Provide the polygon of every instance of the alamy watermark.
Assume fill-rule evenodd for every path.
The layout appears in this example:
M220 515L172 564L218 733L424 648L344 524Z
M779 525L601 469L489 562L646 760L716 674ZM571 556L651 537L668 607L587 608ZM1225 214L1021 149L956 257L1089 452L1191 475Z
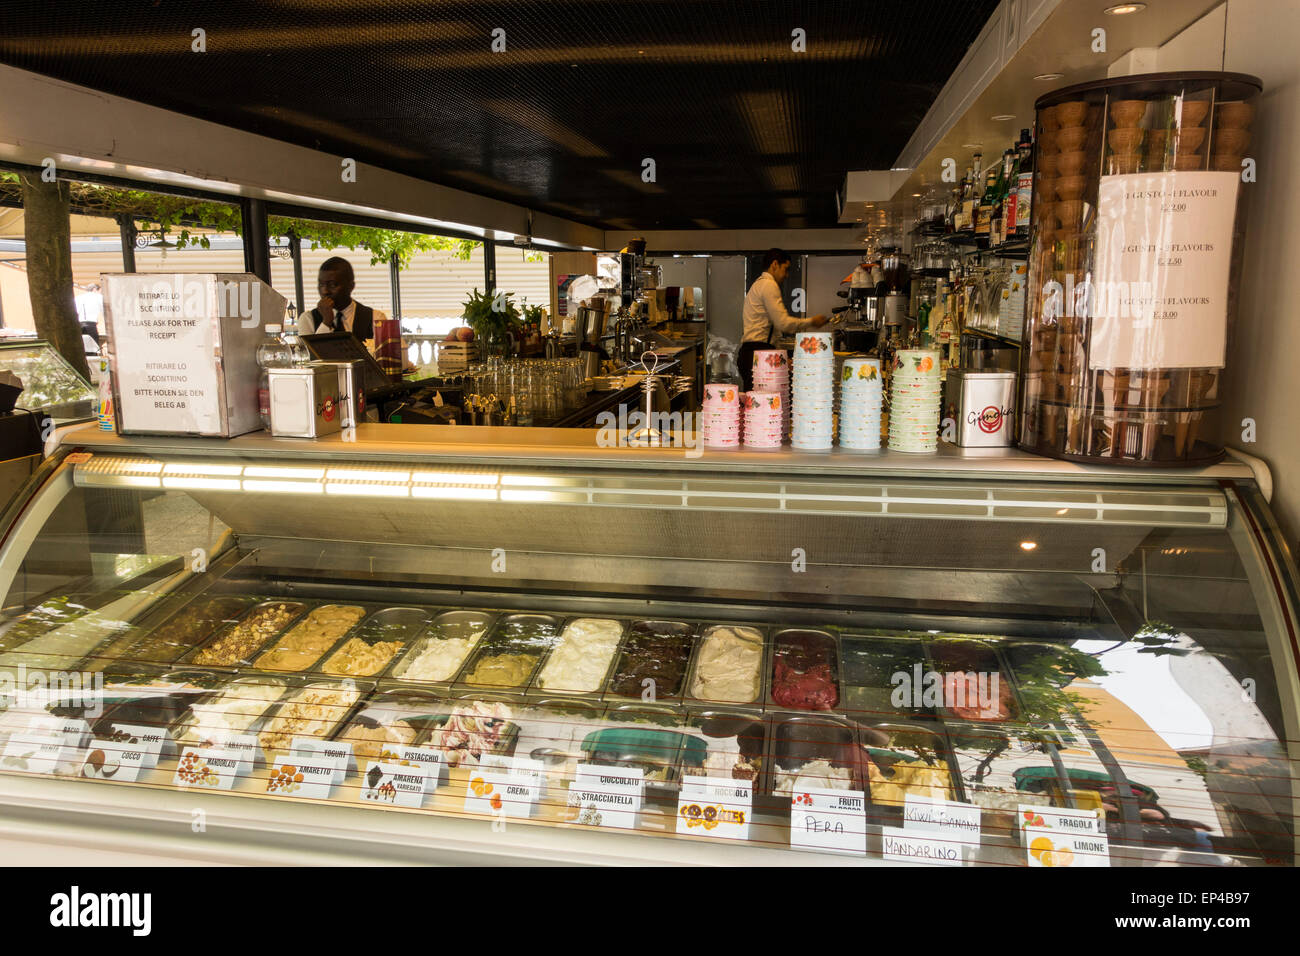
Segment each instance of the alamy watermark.
M8 700L11 710L43 710L51 705L81 709L87 719L99 717L103 712L103 696L104 678L102 673L35 670L29 673L25 664L19 664L13 672L7 671L0 672L0 700Z
M911 672L899 671L891 674L890 681L894 688L891 694L891 705L899 709L942 708L949 711L977 711L982 718L989 719L999 716L1000 676L998 672L926 671L918 662Z
M625 405L615 414L612 410L598 413L596 421L598 431L596 440L599 447L668 447L685 449L686 458L697 458L703 455L702 441L703 435L701 416L691 412L645 412L641 410L628 411Z
M115 318L120 316L127 325L137 325L143 329L147 338L161 341L178 339L184 330L209 320L213 313L240 318L242 328L255 328L261 324L260 305L260 282L256 280L222 280L209 277L177 275L173 277L161 277L145 284L128 283L116 289L111 304Z

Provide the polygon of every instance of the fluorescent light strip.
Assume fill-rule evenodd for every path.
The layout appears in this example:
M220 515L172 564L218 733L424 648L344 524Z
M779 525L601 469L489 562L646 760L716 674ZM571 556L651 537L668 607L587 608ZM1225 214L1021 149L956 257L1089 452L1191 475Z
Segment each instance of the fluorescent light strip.
M242 471L243 465L221 465L190 463L173 463L165 465L164 474L210 475L219 476L238 476Z
M501 501L538 503L549 502L586 502L585 492L548 491L542 490L512 490L502 489L501 494Z
M161 472L163 468L163 462L119 462L115 464L115 470L125 472L133 472L151 474L156 474Z
M329 482L325 485L326 493L331 494L358 496L393 497L410 497L410 488L406 485L353 484L338 482Z
M245 479L243 483L243 489L247 491L320 494L324 492L324 486L316 482L273 481L266 480Z
M409 471L330 468L326 474L326 478L333 481L364 481L389 483L408 482L412 476Z
M427 486L416 486L411 489L412 497L427 498L465 500L496 500L497 492L495 488L473 487Z
M450 472L418 471L412 473L413 482L426 483L468 485L495 485L499 478L498 474L469 474Z
M543 486L561 486L562 482L550 476L544 475L532 475L504 474L500 478L502 485Z
M249 478L280 478L303 479L322 479L325 474L325 468L262 466L249 465L244 468L244 477Z
M181 477L164 477L161 484L165 488L179 488L205 490L240 490L240 481L236 479L225 479L201 477Z

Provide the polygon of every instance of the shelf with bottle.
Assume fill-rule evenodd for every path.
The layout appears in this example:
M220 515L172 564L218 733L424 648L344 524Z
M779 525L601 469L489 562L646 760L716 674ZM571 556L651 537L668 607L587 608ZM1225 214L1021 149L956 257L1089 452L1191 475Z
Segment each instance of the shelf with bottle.
M954 187L946 205L945 238L955 246L998 251L1008 259L1024 256L1029 236L1029 212L1032 205L1034 150L1030 129L1022 129L1019 141L1004 151L999 159L984 169L982 153L974 153L960 183Z

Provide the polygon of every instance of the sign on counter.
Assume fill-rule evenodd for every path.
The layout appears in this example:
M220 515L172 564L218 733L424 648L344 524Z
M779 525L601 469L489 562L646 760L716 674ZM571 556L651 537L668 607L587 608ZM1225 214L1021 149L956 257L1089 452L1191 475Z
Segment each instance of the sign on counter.
M334 786L342 782L346 774L346 758L331 757L320 753L305 753L298 755L291 753L272 763L266 789L267 794L289 795L309 799L327 799L331 794Z
M216 275L143 275L112 277L106 289L111 297L112 345L120 419L126 431L220 433L223 428L216 357L217 349L218 281Z
M1240 172L1177 171L1101 176L1098 196L1096 266L1090 304L1086 295L1064 304L1077 316L1086 311L1093 316L1088 361L1089 369L1223 367L1225 363L1228 283Z
M491 761L472 770L467 784L464 806L466 812L491 816L524 819L532 816L536 809L542 788L542 779L539 775L540 762L517 757L524 765L520 768L513 760L502 763Z
M241 774L241 769L245 764L245 758L238 754L217 748L199 747L185 747L181 754L173 778L174 785L186 788L198 788L216 790L231 790Z
M1021 805L1019 811L1021 830L1021 843L1025 850L1029 867L1049 868L1072 867L1106 867L1110 865L1108 841L1103 822L1096 811Z
M638 768L615 767L581 764L577 768L575 779L568 791L567 803L574 821L583 825L621 829L632 829L636 827L644 792L644 771Z
M963 848L968 845L963 840L945 838L939 830L912 830L887 826L882 828L882 858L888 861L937 865L959 866L963 865Z
M88 778L132 782L137 781L142 773L155 767L158 757L139 738L129 739L96 738L88 745L80 770L80 776Z
M748 840L752 811L753 790L749 783L732 779L721 779L698 776L685 776L679 793L676 832L680 834L712 837L722 839Z
M53 774L59 771L61 765L66 764L77 749L68 744L65 737L59 734L16 733L11 735L0 758L0 769L24 771L30 773Z
M430 790L430 767L422 764L401 764L386 762L369 762L363 779L359 799L363 804L417 808L422 807Z
M866 853L865 795L863 791L810 788L793 794L791 798L790 842L791 848L862 854Z

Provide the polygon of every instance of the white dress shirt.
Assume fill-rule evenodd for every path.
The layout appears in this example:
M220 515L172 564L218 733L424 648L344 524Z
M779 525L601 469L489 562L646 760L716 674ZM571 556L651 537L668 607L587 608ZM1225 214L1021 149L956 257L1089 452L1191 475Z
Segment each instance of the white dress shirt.
M742 342L769 342L771 331L775 327L780 333L792 332L811 327L810 320L793 317L785 308L779 284L770 273L765 271L752 285L746 296L742 312L743 329Z
M300 335L307 335L332 332L333 328L334 315L327 316L322 324L318 327L312 327L312 310L306 309L298 318L298 331ZM346 308L342 310L345 330L351 333L356 309L356 300L351 300ZM373 309L373 322L376 326L380 321L387 321L387 316L379 310Z

